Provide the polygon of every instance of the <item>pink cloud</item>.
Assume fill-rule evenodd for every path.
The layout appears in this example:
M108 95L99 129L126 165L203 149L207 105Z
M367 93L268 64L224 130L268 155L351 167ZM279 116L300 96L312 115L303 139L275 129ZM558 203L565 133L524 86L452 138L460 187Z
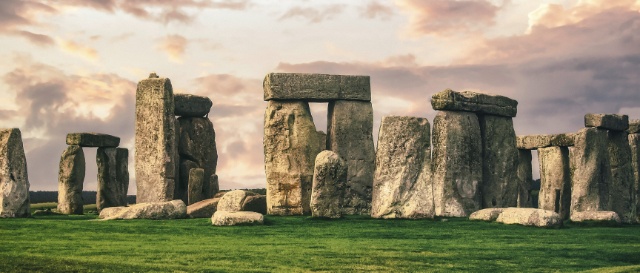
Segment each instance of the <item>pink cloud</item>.
M449 35L473 31L483 26L493 25L495 16L499 9L499 7L486 0L402 0L398 2L400 7L410 14L410 20L409 33L414 36L431 35Z
M330 5L319 8L305 7L297 6L290 9L280 16L279 20L282 20L298 18L306 19L310 23L317 23L333 18L338 15L342 13L344 9L344 5L339 5Z
M377 1L370 1L364 8L361 12L361 15L366 18L373 19L379 18L382 19L388 19L392 16L394 15L394 11L392 7L382 4Z
M157 44L157 48L167 54L171 60L177 62L181 62L189 42L185 37L175 34L177 35L169 35L159 40L159 43Z

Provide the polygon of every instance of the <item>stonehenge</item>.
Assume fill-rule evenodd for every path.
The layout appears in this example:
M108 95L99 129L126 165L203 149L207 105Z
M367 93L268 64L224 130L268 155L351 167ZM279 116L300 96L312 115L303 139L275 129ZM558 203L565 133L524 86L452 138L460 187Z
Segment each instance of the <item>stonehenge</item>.
M30 216L29 182L27 170L27 164L22 139L22 135L20 130L16 128L10 129L0 129L0 218L26 217Z
M342 217L342 211L344 191L347 180L347 166L345 161L337 154L329 150L325 150L318 154L315 160L315 163L310 206L313 217L338 218Z

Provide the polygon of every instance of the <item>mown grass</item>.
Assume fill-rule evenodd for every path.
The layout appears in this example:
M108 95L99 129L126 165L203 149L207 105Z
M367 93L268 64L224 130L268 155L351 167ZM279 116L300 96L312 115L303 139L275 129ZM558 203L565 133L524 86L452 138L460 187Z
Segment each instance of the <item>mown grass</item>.
M568 226L558 229L545 229L452 219L445 221L421 220L379 220L357 215L337 220L319 220L306 217L283 217L267 216L267 226L213 227L209 219L101 221L96 221L92 215L76 216L53 215L24 219L0 219L0 272L235 272L295 272L318 271L330 272L353 271L405 272L454 271L499 272L581 271L634 272L640 271L640 226L605 227L591 226Z

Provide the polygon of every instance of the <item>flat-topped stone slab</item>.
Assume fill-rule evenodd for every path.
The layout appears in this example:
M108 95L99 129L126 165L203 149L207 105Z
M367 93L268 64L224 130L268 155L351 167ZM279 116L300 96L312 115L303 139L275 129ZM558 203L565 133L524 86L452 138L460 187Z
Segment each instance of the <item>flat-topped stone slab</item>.
M226 211L216 211L213 215L211 219L212 225L217 226L224 226L247 225L260 225L264 224L264 217L261 213L246 211L238 211L234 212Z
M571 222L606 222L620 224L621 220L617 213L612 211L584 211L582 212L572 212L570 218Z
M339 75L317 74L289 73L270 73L265 76L263 84L264 96L264 101L275 100L298 100L322 102L327 102L337 100L348 100L371 101L370 76Z
M174 94L174 103L175 107L174 112L176 116L189 117L202 117L206 116L209 112L212 106L212 101L208 97L200 96L189 94Z
M515 224L527 226L544 227L557 227L562 225L562 221L561 216L557 213L552 211L540 209L532 208L505 208L500 214L496 220L496 222L507 224Z
M432 95L431 103L434 110L466 111L471 112L510 117L515 117L517 113L517 101L504 96L479 93L468 91L464 91L460 92L448 89Z
M83 147L118 147L121 138L112 135L97 133L68 133L66 140L67 145L77 145Z
M607 114L601 114L587 113L584 118L585 123L585 127L593 127L610 130L619 131L626 131L629 127L629 120L627 115Z
M630 120L629 123L629 128L627 129L628 133L633 134L635 134L640 133L640 120L638 119L634 119L636 120Z
M516 136L516 145L518 149L527 150L531 150L555 146L556 147L570 147L574 146L574 141L575 133L565 133L561 134L550 134L532 135Z

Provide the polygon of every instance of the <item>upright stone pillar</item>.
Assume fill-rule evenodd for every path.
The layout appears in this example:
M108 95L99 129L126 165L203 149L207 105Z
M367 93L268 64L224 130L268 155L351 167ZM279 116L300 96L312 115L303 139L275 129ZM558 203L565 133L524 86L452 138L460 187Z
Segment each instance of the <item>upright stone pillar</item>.
M212 123L208 118L202 117L179 117L179 129L180 133L178 150L180 155L180 175L181 187L178 191L180 195L175 198L182 198L187 204L187 193L189 178L189 173L191 168L202 168L204 172L201 197L205 199L212 198L215 193L211 185L210 176L216 173L216 169L218 157L215 136L215 131Z
M200 168L193 168L189 170L188 191L188 205L204 200L203 193L203 189L202 191L204 180L204 169Z
M433 172L434 200L436 215L448 217L466 217L481 208L480 184L482 180L482 147L480 127L478 119L475 114L467 112L441 111L434 117L433 142Z
M338 218L342 217L342 208L343 192L347 177L347 166L345 161L337 154L328 150L326 150L319 153L315 161L314 173L311 200L310 205L313 217Z
M98 211L100 211L105 208L112 207L126 206L127 202L126 198L128 187L128 170L126 170L127 166L128 150L121 148L98 148L96 158L98 169L98 186L96 203Z
M329 103L328 116L328 147L333 151L341 156L347 163L348 169L347 182L343 204L344 214L369 214L371 209L371 198L373 182L373 176L375 168L375 151L372 134L373 126L373 111L371 102L338 100Z
M83 185L85 174L85 158L82 147L75 145L69 145L62 154L59 165L58 190L58 201L57 208L59 213L66 214L83 214L83 206L84 202L82 197Z
M483 208L498 208L513 207L517 206L518 190L517 178L518 156L518 152L516 146L516 137L511 117L506 117L490 115L481 115L479 118L482 136L483 158L483 166L482 192L483 200L482 204Z
M611 202L612 210L618 214L622 222L627 223L635 223L637 219L636 204L636 191L634 187L634 174L632 164L632 159L631 148L629 144L628 135L627 131L616 131L610 130L608 136L609 145L608 150L611 169L612 183L610 190Z
M265 169L267 181L267 213L273 215L298 215L310 213L310 199L314 168L315 159L318 153L324 149L319 146L319 135L316 130L307 102L297 101L280 101L270 100L265 111L264 130L264 139Z
M632 165L634 176L634 182L635 196L636 208L637 222L640 222L640 158L640 120L632 120L628 129L629 135L628 137L631 150L632 160Z
M546 148L539 148L538 153L540 169L540 174L541 186L538 198L538 208L553 211L557 213L564 219L568 219L570 215L571 193L571 184L569 156L569 151L567 147L550 147Z
M28 179L26 157L25 157L20 129L14 128L12 129L0 129L0 218L15 217L26 217L30 216L29 183Z
M173 199L175 183L175 176L177 153L175 137L175 125L173 92L170 80L166 78L159 78L153 72L149 78L138 82L136 98L135 164L137 191L137 203L169 201Z
M575 144L570 162L571 166L572 187L571 194L571 212L600 211L611 211L610 200L611 169L608 157L608 131L604 129L594 128L582 128L575 137Z
M532 177L532 150L518 149L518 167L517 171L518 181L518 196L517 207L525 208L529 208L533 206L531 195L531 190L533 178Z

